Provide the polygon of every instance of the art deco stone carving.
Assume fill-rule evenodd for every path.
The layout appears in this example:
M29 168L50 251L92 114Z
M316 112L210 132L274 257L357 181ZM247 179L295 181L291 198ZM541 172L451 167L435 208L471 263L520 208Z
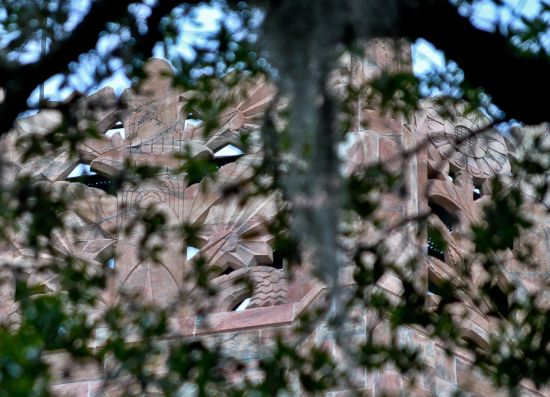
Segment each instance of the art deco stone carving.
M53 253L88 263L92 270L105 272L109 281L99 311L117 302L139 302L169 309L171 324L178 324L176 335L198 337L207 333L233 337L244 329L258 334L254 349L267 340L275 327L290 326L310 303L319 304L324 286L311 279L306 259L293 279L281 263L274 263L273 239L267 226L276 214L279 196L255 197L241 204L262 154L259 145L243 148L244 154L219 167L213 176L192 182L189 175L176 172L186 159L179 154L214 162L214 153L229 144L238 146L243 133L257 139L264 112L271 107L276 96L273 86L257 80L228 94L235 102L221 115L211 132L197 114L190 115L185 106L193 93L181 92L171 84L172 67L162 60L152 60L146 67L149 77L141 86L128 89L119 99L109 87L78 101L79 124L82 129L95 128L98 134L79 144L74 157L64 148L49 147L45 156L24 163L18 140L50 133L60 124L60 114L47 111L18 121L16 129L2 139L7 155L2 168L2 184L10 183L19 175L29 175L36 183L71 200L63 216L68 228L54 231L52 238ZM405 219L421 215L431 204L433 213L428 217L428 225L439 230L448 245L440 257L424 255L417 280L421 285L456 279L467 276L474 287L486 281L484 273L473 264L470 276L460 267L473 249L466 235L470 225L480 220L482 206L490 200L489 177L509 174L508 150L501 136L493 131L476 133L488 123L482 116L462 115L460 106L455 109L451 122L439 115L434 106L428 103L418 120L405 125L402 120L382 118L358 100L355 124L344 154L343 175L358 174L378 161L405 177L407 192L386 192L378 195L379 206L374 216L381 229L359 219L351 219L345 247L350 252L356 244L380 242L387 250L386 259L404 272L410 268L410 258L425 251L423 233L408 226ZM39 285L44 293L60 289L59 282L47 267L54 258L51 252L33 252L24 245L24 221L18 233L8 229L11 239L0 246L0 259L11 266L0 269L0 277L5 280L0 289L0 319L13 323L18 319L14 284L18 276ZM550 223L542 207L532 210L536 228L519 243L536 241L532 255L540 266L526 270L513 261L511 251L504 253L504 269L495 284L510 282L531 291L541 286L532 280L549 277L548 262L550 255ZM126 164L159 166L159 175L152 179L125 184L108 192L65 179L79 162L89 165L108 182L126 171ZM378 73L380 64L394 70L402 67L399 57L390 56L387 44L379 42L368 48L369 62L345 61L347 69L335 78L341 89L348 75L356 88ZM451 310L464 337L484 347L492 329L492 317L465 295ZM393 271L385 271L376 284L393 299L405 294L403 285ZM395 162L402 148L411 148L426 135L429 147L406 163ZM211 285L219 292L215 298L202 290L191 276L202 262ZM135 219L144 214L161 217L165 225L146 239L146 223ZM396 378L386 372L377 374L377 390L398 390ZM437 344L425 341L431 365L437 359ZM186 241L185 227L199 228L195 241ZM451 225L434 209L436 204L456 220ZM449 370L431 368L432 384L442 381L437 374ZM331 337L319 329L315 338L329 343ZM416 333L403 342L426 340L425 335ZM361 325L372 320L361 307ZM437 303L437 295L428 292L427 302ZM509 145L512 156L522 156L517 147ZM102 135L117 125L120 132ZM362 385L370 383L362 370ZM359 127L364 121L369 123L368 131ZM364 338L367 329L360 328L358 334ZM145 255L159 248L158 255ZM80 395L91 394L91 386ZM195 248L195 257L187 252ZM244 313L231 312L245 308Z
M183 163L182 153L209 161L216 150L228 144L237 144L241 133L257 133L262 114L274 97L273 87L257 81L235 92L236 105L223 113L217 123L217 127L206 137L204 123L187 125L184 104L190 94L180 92L172 87L172 68L165 61L153 60L145 67L148 77L141 86L127 89L119 100L111 88L106 88L89 97L78 99L79 125L82 129L96 129L97 137L89 138L77 146L78 156L71 156L65 148L54 148L45 156L23 163L23 154L16 143L33 135L40 137L53 132L61 122L61 114L46 111L19 121L15 130L2 139L9 152L2 177L6 183L21 174L30 175L54 193L70 197L70 205L64 216L67 228L53 233L53 248L61 254L85 260L99 270L109 258L108 287L102 299L106 306L124 299L132 299L172 309L174 314L185 312L185 294L196 288L187 278L194 269L185 254L186 241L180 231L185 224L201 229L199 257L205 258L214 271L211 277L216 285L223 286L226 295L231 290L230 284L240 273L219 276L225 270L244 268L256 288L250 307L280 304L286 302L286 284L284 271L269 266L273 263L272 238L267 232L266 224L275 214L274 200L270 198L252 200L242 207L237 198L225 202L224 195L230 190L242 187L253 176L253 167L260 157L247 155L221 167L215 176L190 185L186 175L171 176ZM75 182L63 181L79 162L88 165L103 178L117 178L127 164L159 167L161 175L153 179L123 186L113 194ZM39 253L39 262L23 246L24 236L15 235L12 243L2 249L2 258L23 267L30 276L29 280L44 285L47 290L57 290L58 286L48 271L34 274L30 264L45 265L53 258L47 253ZM161 215L167 223L162 232L147 239L143 223L133 221L134 217L148 212ZM12 304L1 313L8 317L17 308L8 282L1 292L11 297ZM160 256L156 261L141 254L160 246ZM211 305L214 310L231 310L231 305ZM119 129L108 136L103 134L114 126ZM14 277L7 269L6 278ZM251 151L257 151L258 146L252 146Z
M151 59L144 68L148 78L138 86L130 88L124 91L123 100L128 109L123 122L127 138L133 141L137 139L145 140L152 137L169 132L175 132L178 124L185 117L180 111L180 94L172 86L173 69L166 61L159 59Z
M244 207L239 204L238 200L234 199L212 207L201 231L201 238L206 242L200 253L206 258L208 265L221 273L229 267L235 269L263 264L268 264L273 261L273 254L269 243L273 238L267 233L266 226L267 222L275 215L275 207L273 199L258 199L249 201Z
M428 136L432 144L442 156L459 169L465 170L475 178L489 178L495 175L506 174L510 172L510 166L507 156L507 149L503 138L494 130L485 130L489 123L487 118L480 114L476 113L465 114L461 106L456 106L448 117L443 117L435 106L428 106L426 110L427 128Z
M218 121L218 125L214 131L206 131L206 124L202 122L196 125L190 125L183 131L183 137L187 140L196 140L202 143L212 150L215 151L228 144L232 143L234 144L239 142L239 137L244 133L251 135L253 140L257 140L258 130L262 122L262 117L265 111L275 97L275 92L274 87L261 81L250 87L246 87L235 94L235 106L227 109L221 114ZM250 152L257 152L259 149L259 145L251 145Z
M216 297L217 303L215 311L228 311L234 308L246 298L251 299L246 308L263 307L286 303L287 301L287 289L286 276L283 270L265 266L257 266L253 267L243 268L232 272L227 275L223 275L214 279L212 284L219 290L219 295Z

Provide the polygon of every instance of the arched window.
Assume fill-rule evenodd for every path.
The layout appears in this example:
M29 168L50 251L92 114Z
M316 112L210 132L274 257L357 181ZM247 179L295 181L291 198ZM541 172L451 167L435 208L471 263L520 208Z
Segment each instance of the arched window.
M454 224L456 224L458 220L455 215L451 214L451 213L441 206L433 202L429 201L428 204L433 214L435 214L447 228L452 234ZM428 231L427 244L427 251L428 255L438 259L445 262L445 249L440 242L440 237L436 238L430 235L430 231Z

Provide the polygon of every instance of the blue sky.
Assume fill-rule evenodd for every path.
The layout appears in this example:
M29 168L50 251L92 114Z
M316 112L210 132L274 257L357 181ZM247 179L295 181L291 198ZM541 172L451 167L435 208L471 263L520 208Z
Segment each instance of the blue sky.
M492 0L483 0L478 3L474 9L471 19L473 24L480 29L492 31L499 22L506 24L516 20L516 16L512 15L511 10L513 10L521 15L528 17L532 17L536 16L540 13L541 5L541 0L507 0L506 2L511 8L496 7ZM430 72L434 69L443 69L445 66L445 59L444 54L428 42L424 40L420 39L413 46L413 66L415 74L419 75ZM548 45L550 41L550 36L547 40Z

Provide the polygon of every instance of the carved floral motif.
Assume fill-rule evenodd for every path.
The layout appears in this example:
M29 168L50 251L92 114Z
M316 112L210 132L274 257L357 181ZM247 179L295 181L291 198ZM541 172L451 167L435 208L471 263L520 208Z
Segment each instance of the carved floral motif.
M229 267L235 269L263 264L268 264L273 261L273 253L270 243L273 237L267 233L267 223L275 214L275 208L273 199L252 199L243 206L235 199L223 203L212 207L201 231L201 238L206 242L201 251L213 272L222 272Z
M510 172L510 166L507 156L507 149L503 138L494 130L484 130L489 124L488 119L482 115L477 113L464 114L458 106L454 108L450 117L443 117L434 106L429 106L426 110L428 138L442 156L449 160L457 168L465 170L476 178L489 178L495 175L502 175Z
M105 88L90 96L78 100L79 127L83 129L94 128L100 135L86 140L77 146L78 156L70 156L65 148L58 148L45 156L23 163L21 150L15 145L17 141L32 134L43 135L55 131L61 120L61 114L48 111L17 121L17 128L2 139L8 153L2 179L6 184L22 173L32 176L58 194L71 198L69 207L64 215L68 228L54 231L52 238L53 249L63 255L90 262L96 270L111 256L108 272L108 287L101 300L107 305L126 299L135 299L164 307L173 307L181 314L180 300L184 293L196 288L186 280L193 269L185 254L186 243L181 232L182 224L200 228L201 249L200 254L214 271L210 277L214 284L224 288L222 295L237 289L229 286L239 274L221 275L222 270L244 268L241 272L249 275L257 291L252 297L251 308L286 302L286 279L283 270L272 268L273 255L266 223L274 214L273 198L255 198L243 206L235 199L221 202L228 190L240 189L254 175L253 167L260 158L255 155L245 155L237 161L222 166L215 176L190 185L185 174L172 177L171 172L182 165L181 153L190 148L191 157L212 158L214 151L229 143L235 144L243 132L258 133L261 116L274 97L274 88L263 82L253 82L231 94L237 103L220 115L217 128L205 137L204 124L186 126L183 110L187 95L174 89L171 84L172 68L165 61L152 60L145 67L148 77L141 86L129 88L118 100L112 88ZM75 182L63 181L79 162L89 165L103 177L115 177L123 171L126 163L161 167L161 177L122 186L115 195ZM25 237L20 232L0 252L1 258L28 273L29 280L42 285L49 291L59 289L49 271L33 274L33 265L46 266L53 258L48 252L41 253L36 257L21 244ZM134 215L149 211L159 213L166 221L166 230L145 240L146 231L143 222L133 222ZM16 305L8 282L0 293L13 303L3 317L10 316ZM163 248L157 261L141 254L156 246ZM111 128L123 128L124 132L101 135ZM6 278L14 276L7 270ZM253 145L248 151L259 149ZM226 304L223 310L232 310Z

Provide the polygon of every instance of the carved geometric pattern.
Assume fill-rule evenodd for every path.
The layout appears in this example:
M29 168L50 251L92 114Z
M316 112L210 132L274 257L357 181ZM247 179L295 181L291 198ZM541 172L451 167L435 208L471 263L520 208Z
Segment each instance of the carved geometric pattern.
M472 177L465 172L459 172L453 181L445 180L429 180L427 195L429 201L434 202L443 207L458 217L459 230L464 231L468 230L471 223L478 220L483 206L488 202L490 196L484 196L477 200L473 199L474 186L472 181Z
M133 233L125 236L117 241L116 264L110 282L109 293L105 300L109 303L116 303L120 298L127 299L138 299L143 302L165 307L176 302L183 288L185 265L185 259L181 253L183 249L183 243L180 236L176 233L168 234L163 237L171 243L167 244L159 238L155 238L149 243L158 245L162 248L158 263L151 260L145 260L139 256L143 247L141 243L144 232L139 228Z
M3 159L11 173L9 181L13 181L17 175L27 175L37 180L54 181L64 180L78 162L78 158L70 156L64 148L57 148L45 142L44 136L61 126L62 116L59 111L51 110L46 110L37 114L17 120L14 128L1 138L0 143L3 149ZM23 162L24 153L31 143L31 139L38 140L45 154L31 157ZM4 179L8 175L3 175Z
M478 113L463 114L460 105L452 109L452 118L442 116L435 106L429 106L426 110L428 137L440 154L460 169L466 170L473 176L477 178L489 178L495 175L506 174L510 173L510 166L507 156L507 148L503 138L495 131L482 131L489 123L487 118Z
M61 181L52 184L50 188L56 190L65 197L70 197L68 204L68 209L72 211L84 220L86 223L94 225L100 228L102 233L107 237L112 238L116 237L116 225L118 209L117 206L117 198L99 189L90 187L80 183Z
M164 209L168 209L164 214L168 222L175 224L182 221L184 210L184 202L183 198L186 185L184 178L179 176L173 177L163 175L149 180L142 181L138 185L125 187L119 193L119 210L131 213L135 211L147 209L150 206L155 206L158 211L162 204ZM119 222L125 222L127 217L122 217Z
M141 140L175 131L176 126L181 119L180 104L180 97L181 93L175 90L172 85L173 67L167 62L160 59L150 59L143 69L148 76L139 86L126 89L122 96L122 100L126 105L128 110L123 121L128 141Z
M212 272L221 273L229 267L234 269L272 263L273 259L273 253L270 244L272 236L267 233L267 223L275 214L275 207L273 198L256 198L248 201L243 207L237 199L232 199L211 208L200 234L201 239L205 242L201 250L201 254L206 260Z
M269 267L256 267L254 274L255 288L248 308L262 307L286 303L287 299L287 292L286 275L284 271L280 269L276 269Z
M236 144L242 133L258 134L260 117L275 96L273 86L258 81L236 92L237 104L220 116L217 129L204 137L204 125L186 126L182 110L186 95L173 88L170 80L171 68L165 61L153 60L145 67L149 75L140 88L127 89L119 101L110 87L80 101L80 128L96 127L100 134L122 120L126 133L86 140L77 147L78 158L72 158L64 148L52 150L45 156L21 165L21 154L14 145L18 138L33 133L46 134L59 123L61 114L46 112L17 121L16 129L0 140L7 152L7 165L2 164L2 183L11 182L17 175L25 174L72 200L64 216L68 229L53 232L54 251L85 260L96 269L115 252L114 269L106 268L109 286L101 300L106 306L124 299L173 309L172 316L200 311L202 305L215 312L235 310L248 300L247 309L298 302L310 288L313 282L307 277L288 286L286 270L273 268L272 238L266 225L275 215L275 197L255 198L239 203L261 157L254 145L239 160L220 167L214 177L192 184L185 175L173 176L171 172L181 166L183 160L176 155L188 146L193 157L212 158L214 152L228 144ZM455 108L454 121L444 121L431 106L426 112L426 132L429 139L426 159L430 177L426 188L428 200L455 216L457 221L452 228L434 213L428 217L428 225L439 229L447 244L443 261L433 257L426 258L430 280L434 282L462 277L462 261L472 250L465 235L472 223L479 220L481 207L488 201L488 182L480 188L478 180L509 173L510 167L503 139L497 133L469 134L486 123L480 115L463 115ZM15 296L15 274L41 286L45 292L60 290L58 282L50 271L36 272L34 268L48 264L53 258L49 252L41 252L36 256L23 245L25 225L23 220L20 231L0 247L0 260L18 269L0 268L0 277L8 281L0 284L0 321L16 319L17 315ZM345 157L348 174L360 171L375 161L387 161L400 149L410 131L398 131L392 123L387 130L376 132L372 121L367 131L356 129ZM104 175L113 176L124 170L125 164L160 166L165 171L159 179L124 185L116 197L82 184L63 181L80 160ZM362 242L383 241L388 248L386 260L404 269L410 265L409 259L418 253L415 241L405 232L379 233L372 225L353 219L353 227L359 229L345 242L350 249ZM449 307L465 337L483 346L492 330L491 319L467 297ZM201 227L197 258L205 259L211 283L220 292L215 298L205 295L186 279L197 263L195 259L187 260L185 252L191 245L180 232L183 224ZM383 65L391 69L400 68L398 57L388 57L387 43L380 41L371 46L369 62L359 63L349 60L348 73L354 82L361 84ZM530 211L538 225L524 240L538 242L533 255L540 259L547 276L550 247L550 230L546 208ZM144 243L144 225L138 222L130 229L134 215L152 206L166 217L168 228L164 233ZM391 194L380 195L380 218L386 225L403 220L406 199ZM395 295L404 292L397 278L386 272L378 284ZM140 253L154 244L162 248L159 261L142 258ZM475 286L484 281L474 262L469 281ZM190 309L187 303L189 297L199 297L199 305ZM514 276L521 281L530 275L515 269ZM201 324L196 317L193 334ZM254 310L248 318L264 314ZM366 113L373 109L362 109L359 102L356 107ZM423 208L417 201L415 210ZM499 281L508 279L505 273ZM542 278L542 271L534 276Z
M223 275L216 278L212 281L213 286L217 288L219 292L217 299L217 304L214 311L227 311L233 308L245 298L250 297L250 302L246 308L262 307L282 304L287 302L287 285L286 276L283 270L265 266L254 266L256 267L243 268L236 270L227 275ZM250 291L250 283L252 286L252 291Z
M210 131L206 137L205 124L201 123L195 126L189 126L183 131L183 136L187 141L191 140L195 140L203 143L214 151L219 149L227 144L239 142L239 137L243 131L250 133L256 132L260 126L262 120L261 117L268 106L273 100L275 96L275 92L274 87L262 81L258 81L250 86L245 86L241 88L233 95L237 98L235 107L225 110L219 117L218 123L219 125L214 131ZM250 151L255 152L257 147L251 146Z

